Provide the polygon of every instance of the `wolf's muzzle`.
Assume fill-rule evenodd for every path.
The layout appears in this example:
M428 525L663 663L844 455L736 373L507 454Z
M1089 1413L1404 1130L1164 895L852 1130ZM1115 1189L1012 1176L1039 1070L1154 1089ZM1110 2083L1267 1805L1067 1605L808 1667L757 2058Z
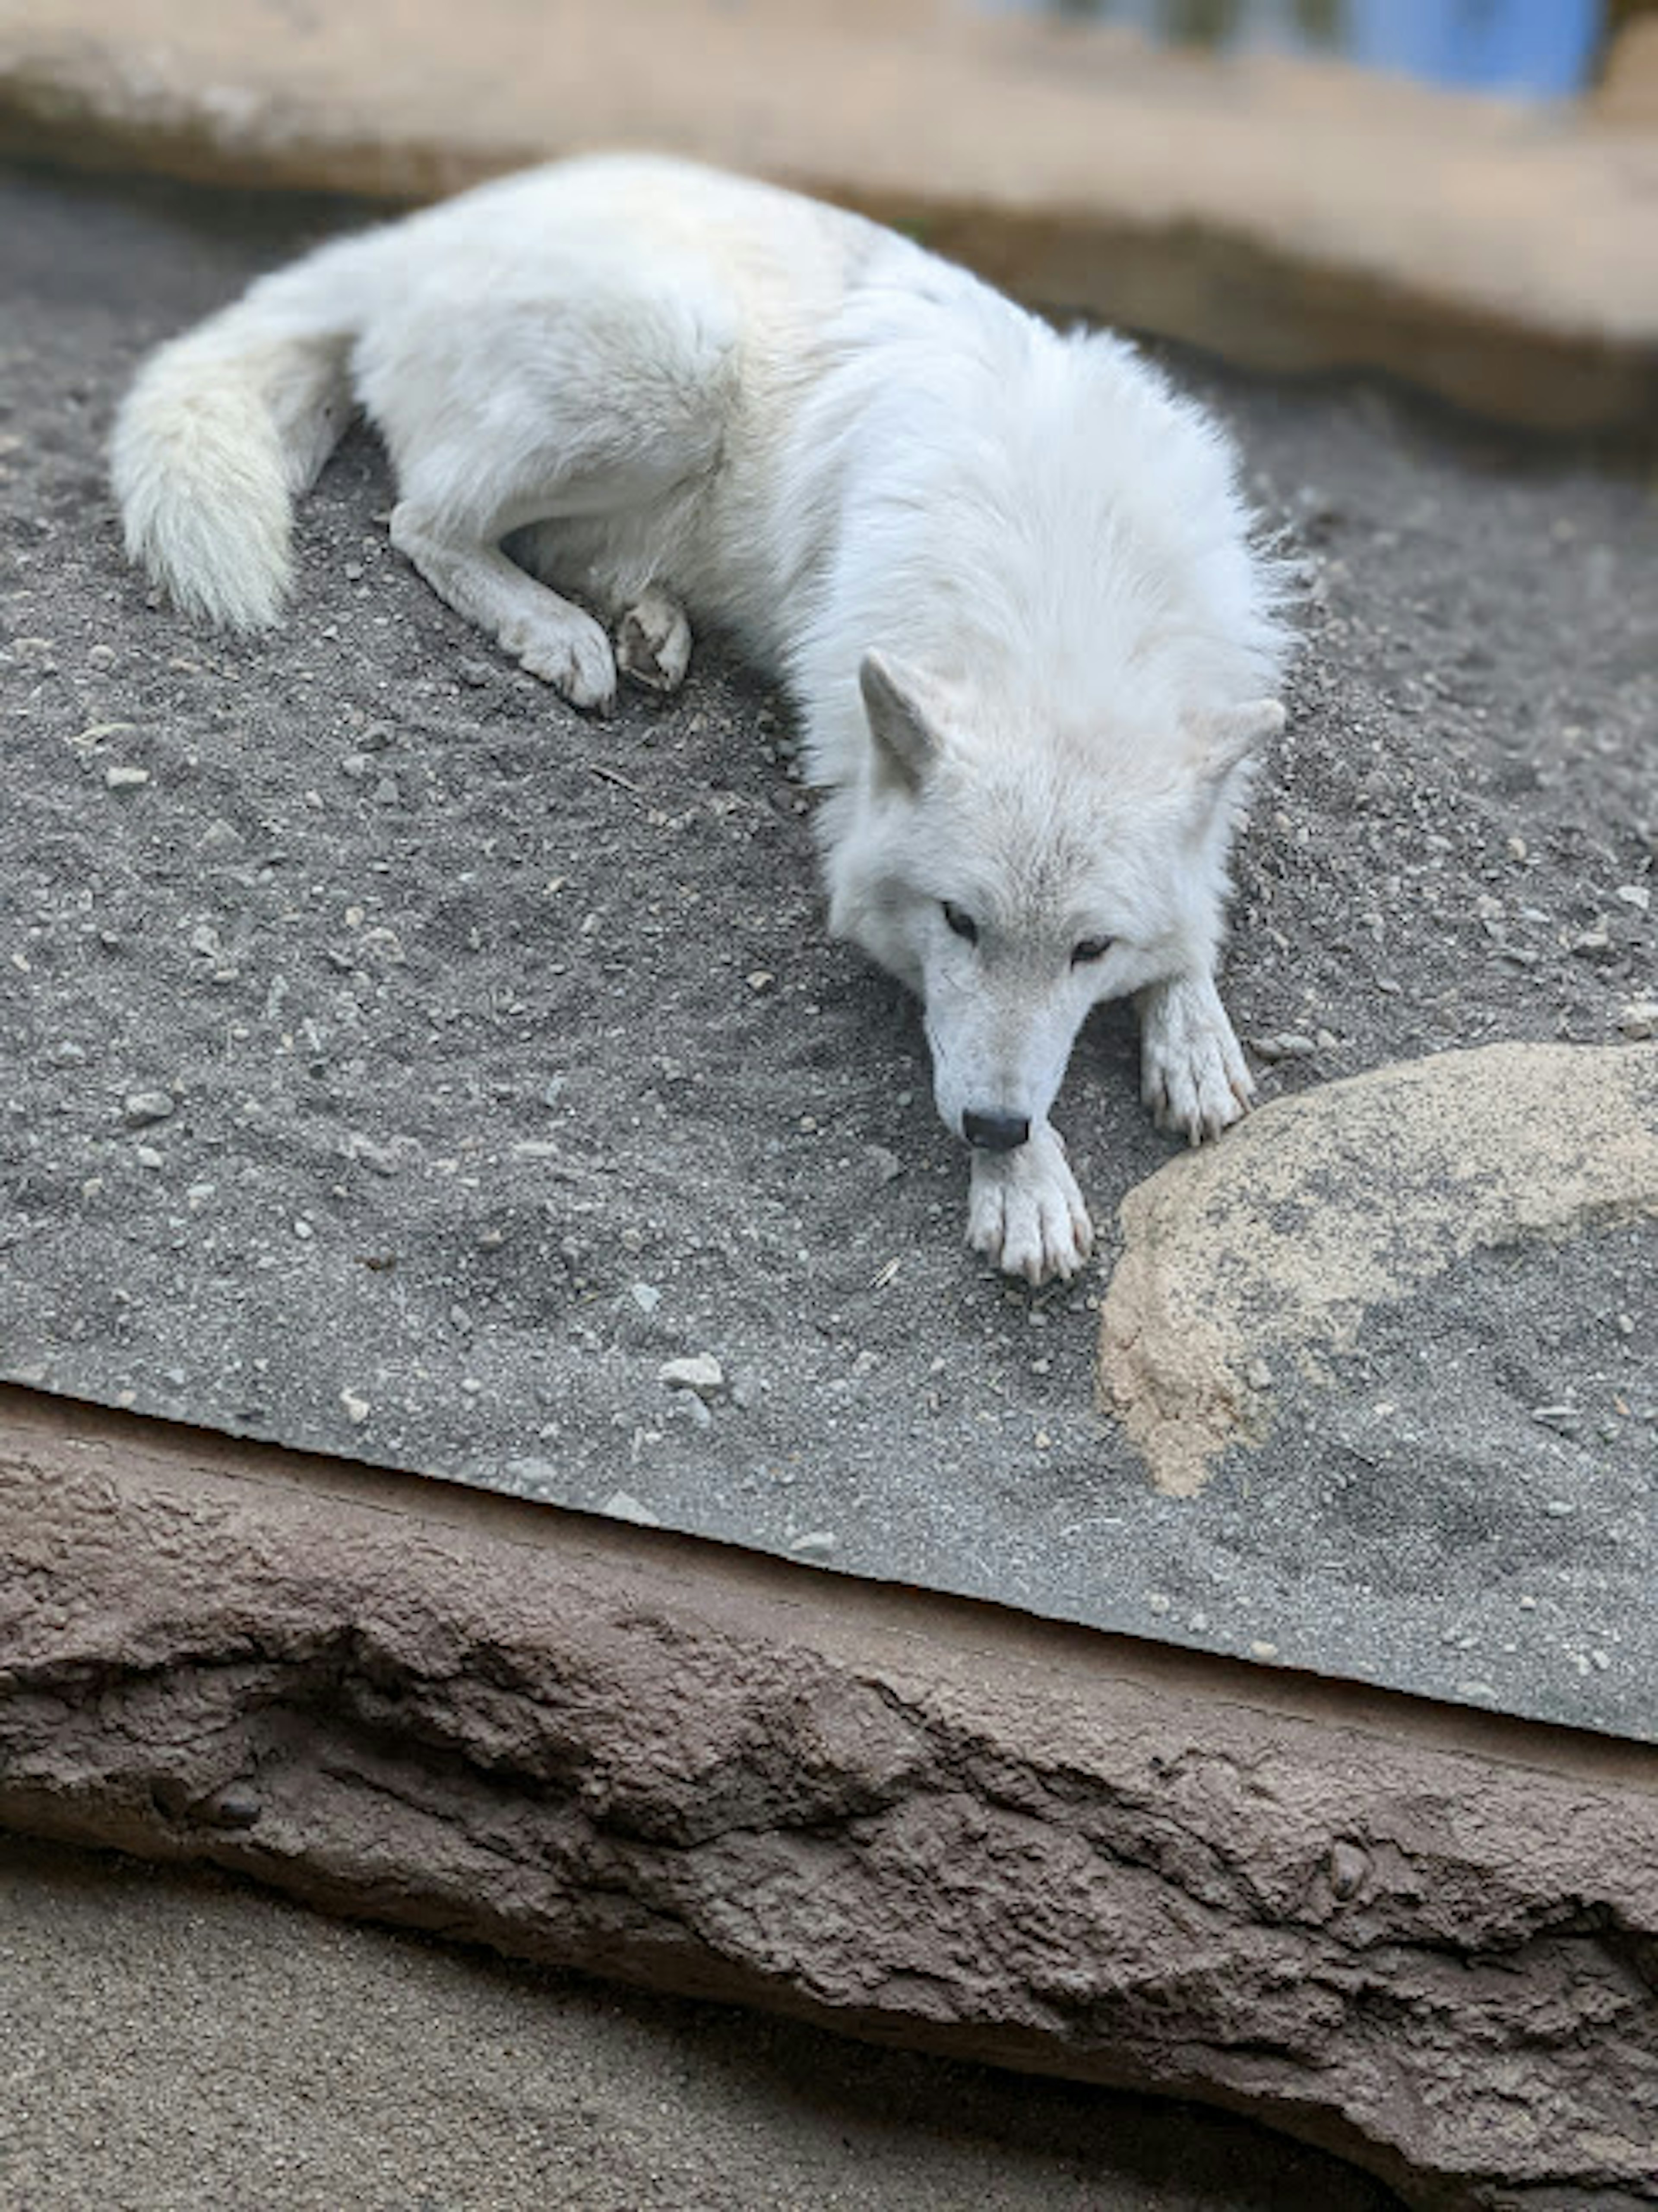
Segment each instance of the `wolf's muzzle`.
M967 1111L963 1115L963 1132L968 1142L975 1147L1000 1152L1014 1151L1029 1140L1030 1121L1024 1117Z

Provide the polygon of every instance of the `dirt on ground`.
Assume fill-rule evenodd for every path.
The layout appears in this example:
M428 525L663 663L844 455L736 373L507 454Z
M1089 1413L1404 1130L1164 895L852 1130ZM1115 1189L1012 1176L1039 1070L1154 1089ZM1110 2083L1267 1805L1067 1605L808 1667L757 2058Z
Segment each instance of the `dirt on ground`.
M1652 1224L1452 1272L1423 1307L1378 1323L1286 1413L1272 1452L1236 1452L1199 1499L1154 1498L1129 1446L1093 1409L1096 1311L1117 1201L1172 1153L1139 1107L1133 1019L1109 1009L1084 1033L1056 1115L1105 1237L1093 1276L1034 1295L997 1279L963 1249L965 1158L934 1117L916 1012L896 986L827 938L786 703L705 639L683 693L584 720L469 630L388 549L384 458L355 431L300 514L297 601L282 632L229 641L161 606L124 564L100 452L114 404L143 351L348 211L13 176L0 198L0 705L7 775L0 832L0 1372L75 1392L1085 1620L1628 1729L1658 1729L1648 1632L1658 1401ZM1658 515L1649 463L1482 434L1362 383L1268 387L1188 361L1175 366L1236 427L1260 505L1304 563L1307 598L1289 725L1242 842L1225 993L1268 1097L1398 1059L1502 1037L1617 1042L1655 982L1658 744ZM663 1382L665 1363L702 1354L720 1371L701 1391Z

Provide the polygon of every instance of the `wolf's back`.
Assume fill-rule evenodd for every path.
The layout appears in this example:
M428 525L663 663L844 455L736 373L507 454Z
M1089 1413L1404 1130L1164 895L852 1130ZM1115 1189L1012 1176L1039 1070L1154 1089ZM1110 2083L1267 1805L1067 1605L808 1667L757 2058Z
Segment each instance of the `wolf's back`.
M144 365L118 413L110 447L112 483L122 513L127 551L185 610L238 630L262 629L278 621L290 579L289 533L293 499L310 484L345 426L351 407L348 358L365 310L365 282L381 240L374 234L338 241L255 283L240 301L161 348Z

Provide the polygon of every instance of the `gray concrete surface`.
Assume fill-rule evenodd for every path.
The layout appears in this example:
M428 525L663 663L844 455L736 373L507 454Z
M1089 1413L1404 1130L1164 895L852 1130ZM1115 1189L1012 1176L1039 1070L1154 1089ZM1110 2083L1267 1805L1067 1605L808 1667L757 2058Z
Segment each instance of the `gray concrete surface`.
M1333 2161L1219 2114L880 2051L727 2008L654 2001L367 1928L335 1923L232 1883L0 1837L0 2206L13 2212L638 2212L653 2206L687 2212L1386 2212L1389 2193Z
M100 455L112 406L141 354L342 211L13 178L0 198L0 1373L86 1395L674 1525L852 1571L986 1595L1036 1611L1633 1733L1658 1733L1651 1501L1658 1452L1658 1224L1467 1259L1359 1332L1315 1377L1285 1372L1270 1449L1231 1450L1198 1498L1156 1497L1128 1438L1092 1410L1097 1317L1117 1202L1171 1154L1139 1107L1133 1022L1112 1012L1084 1036L1056 1115L1106 1239L1090 1279L1035 1297L991 1276L962 1249L965 1162L934 1116L914 1007L823 930L805 799L789 779L782 704L707 641L683 695L583 721L469 631L388 550L384 459L355 434L301 511L293 619L269 639L228 641L154 604L123 563ZM1430 1051L1508 1038L1609 1043L1654 972L1658 528L1646 480L1595 455L1460 431L1363 386L1268 388L1183 365L1236 425L1256 497L1307 563L1307 648L1242 851L1227 993L1269 1097ZM713 1404L662 1382L665 1363L701 1354L721 1364Z

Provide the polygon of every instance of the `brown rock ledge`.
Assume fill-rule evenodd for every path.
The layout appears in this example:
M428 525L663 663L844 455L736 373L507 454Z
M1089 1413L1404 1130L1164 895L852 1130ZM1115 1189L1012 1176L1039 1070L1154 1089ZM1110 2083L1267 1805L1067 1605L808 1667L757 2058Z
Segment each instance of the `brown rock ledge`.
M1029 22L931 0L848 10L805 1L736 10L703 0L563 0L554 11L519 0L374 0L326 10L279 1L33 0L21 10L0 0L0 152L105 171L137 168L216 184L300 186L419 200L527 162L606 145L648 145L757 171L902 222L1030 301L1186 339L1264 371L1378 368L1481 413L1540 428L1649 434L1658 410L1658 257L1650 250L1658 133L1594 120L1594 110L1458 96L1330 66L1267 59L1220 65L1160 54L1125 33Z
M860 2035L1086 2079L1200 2097L1250 2113L1369 2166L1419 2207L1595 2212L1658 2203L1658 1753L1043 1624L968 1602L846 1581L699 1542L7 1389L0 1390L0 1821L31 1833L233 1869L313 1902L664 1989L764 2004Z

